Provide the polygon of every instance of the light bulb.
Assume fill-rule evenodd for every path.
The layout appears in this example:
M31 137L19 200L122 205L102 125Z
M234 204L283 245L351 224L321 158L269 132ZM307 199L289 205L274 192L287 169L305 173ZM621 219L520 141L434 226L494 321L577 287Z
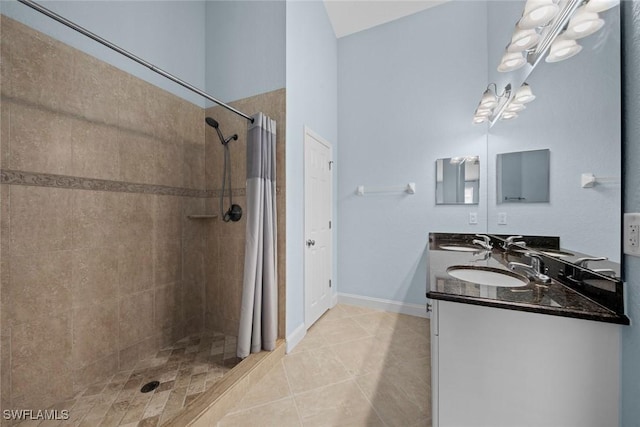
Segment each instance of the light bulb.
M513 113L522 111L526 108L524 104L519 103L514 100L505 108L505 112L508 112Z
M490 109L495 107L498 103L495 95L488 89L486 89L481 99L480 103L480 107L488 108Z
M489 121L487 117L474 117L473 119L473 123L476 124L478 124Z
M510 120L518 117L518 114L514 112L506 112L502 114L501 119L502 120Z

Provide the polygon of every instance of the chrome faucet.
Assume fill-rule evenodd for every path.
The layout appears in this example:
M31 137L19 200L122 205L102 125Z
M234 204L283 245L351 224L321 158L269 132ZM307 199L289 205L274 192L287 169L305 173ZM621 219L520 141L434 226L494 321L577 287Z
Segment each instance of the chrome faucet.
M608 258L606 257L585 257L575 260L574 264L580 267L587 268L588 268L588 263L591 261L601 261L608 260Z
M482 238L483 240L474 239L471 243L476 244L482 247L487 250L492 250L491 239L489 236L480 234L476 234L476 237Z
M607 268L602 268L604 269L592 269L592 271L603 275L606 276L614 278L617 277L617 273L615 270Z
M517 241L516 243L515 239L520 239L524 237L520 235L516 235L518 236L511 236L505 239L503 246L502 244L503 249L507 250L513 245L525 245L525 241Z
M551 281L550 277L543 273L543 268L542 259L539 255L529 252L524 254L531 259L531 265L529 265L517 262L508 262L508 268L512 270L519 269L526 273L529 277L534 279L543 283L548 283Z

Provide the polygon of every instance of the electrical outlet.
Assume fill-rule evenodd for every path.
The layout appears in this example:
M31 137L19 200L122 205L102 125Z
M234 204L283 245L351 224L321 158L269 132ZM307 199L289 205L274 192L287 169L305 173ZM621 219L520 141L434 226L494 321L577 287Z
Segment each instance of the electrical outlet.
M625 254L640 257L640 213L625 213L623 219L623 248Z
M505 212L499 212L498 215L498 225L507 225L507 213Z
M472 212L470 213L469 214L469 224L474 225L478 224L478 219L477 212Z

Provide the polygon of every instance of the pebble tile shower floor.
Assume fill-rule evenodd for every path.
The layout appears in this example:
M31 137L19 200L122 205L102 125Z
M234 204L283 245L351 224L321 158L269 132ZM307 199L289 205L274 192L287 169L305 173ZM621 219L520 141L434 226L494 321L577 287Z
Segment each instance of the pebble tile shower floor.
M52 409L69 410L69 420L63 421L22 422L18 426L73 426L90 427L103 426L152 427L159 426L172 418L183 408L221 379L223 375L240 362L236 355L237 338L214 333L186 337L167 348L161 350L153 357L141 360L134 369L117 373L107 381L92 385L72 399L55 405ZM155 390L143 394L140 388L152 381L159 381L159 385Z

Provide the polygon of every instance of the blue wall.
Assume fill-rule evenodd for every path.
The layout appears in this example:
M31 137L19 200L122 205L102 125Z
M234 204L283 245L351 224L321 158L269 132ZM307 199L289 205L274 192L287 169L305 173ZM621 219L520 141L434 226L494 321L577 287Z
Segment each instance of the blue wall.
M205 1L45 1L44 6L151 63L201 89L205 88ZM35 29L179 96L201 106L205 106L203 98L156 74L148 69L93 41L14 0L1 0L0 12Z
M306 125L333 145L334 157L338 148L337 115L337 42L322 1L287 2L286 18L287 34L286 40L287 134L286 162L287 189L286 193L287 235L286 253L287 259L287 337L304 323L304 222L304 172L303 130ZM334 236L334 265L337 254L337 240ZM337 186L338 176L334 174L334 187ZM334 235L339 226L334 228ZM334 188L334 205L336 192ZM337 216L334 211L334 222Z
M486 127L472 125L473 110L487 83L486 2L455 1L339 39L338 46L339 95L338 100L340 145L338 151L338 218L340 223L338 268L340 293L415 304L425 304L426 276L425 250L429 231L485 232L486 220L486 184L481 182L480 206L435 206L435 159L466 155L480 155L482 177L486 167ZM405 185L409 182L416 182L417 192L412 196L400 193L359 197L354 194L357 186L386 186ZM468 225L469 212L478 212L479 225Z
M206 91L221 101L228 102L267 92L285 87L285 17L286 1L206 1Z
M625 79L623 88L624 98L624 116L623 127L625 134L624 140L625 196L624 212L640 212L640 81L638 77L640 73L640 2L623 1L622 5L623 13L623 41L625 48L623 52L624 63L623 67ZM623 327L622 342L623 349L622 356L622 427L640 426L640 327L638 323L640 319L640 258L624 256L625 269L627 314L632 319L632 326Z

